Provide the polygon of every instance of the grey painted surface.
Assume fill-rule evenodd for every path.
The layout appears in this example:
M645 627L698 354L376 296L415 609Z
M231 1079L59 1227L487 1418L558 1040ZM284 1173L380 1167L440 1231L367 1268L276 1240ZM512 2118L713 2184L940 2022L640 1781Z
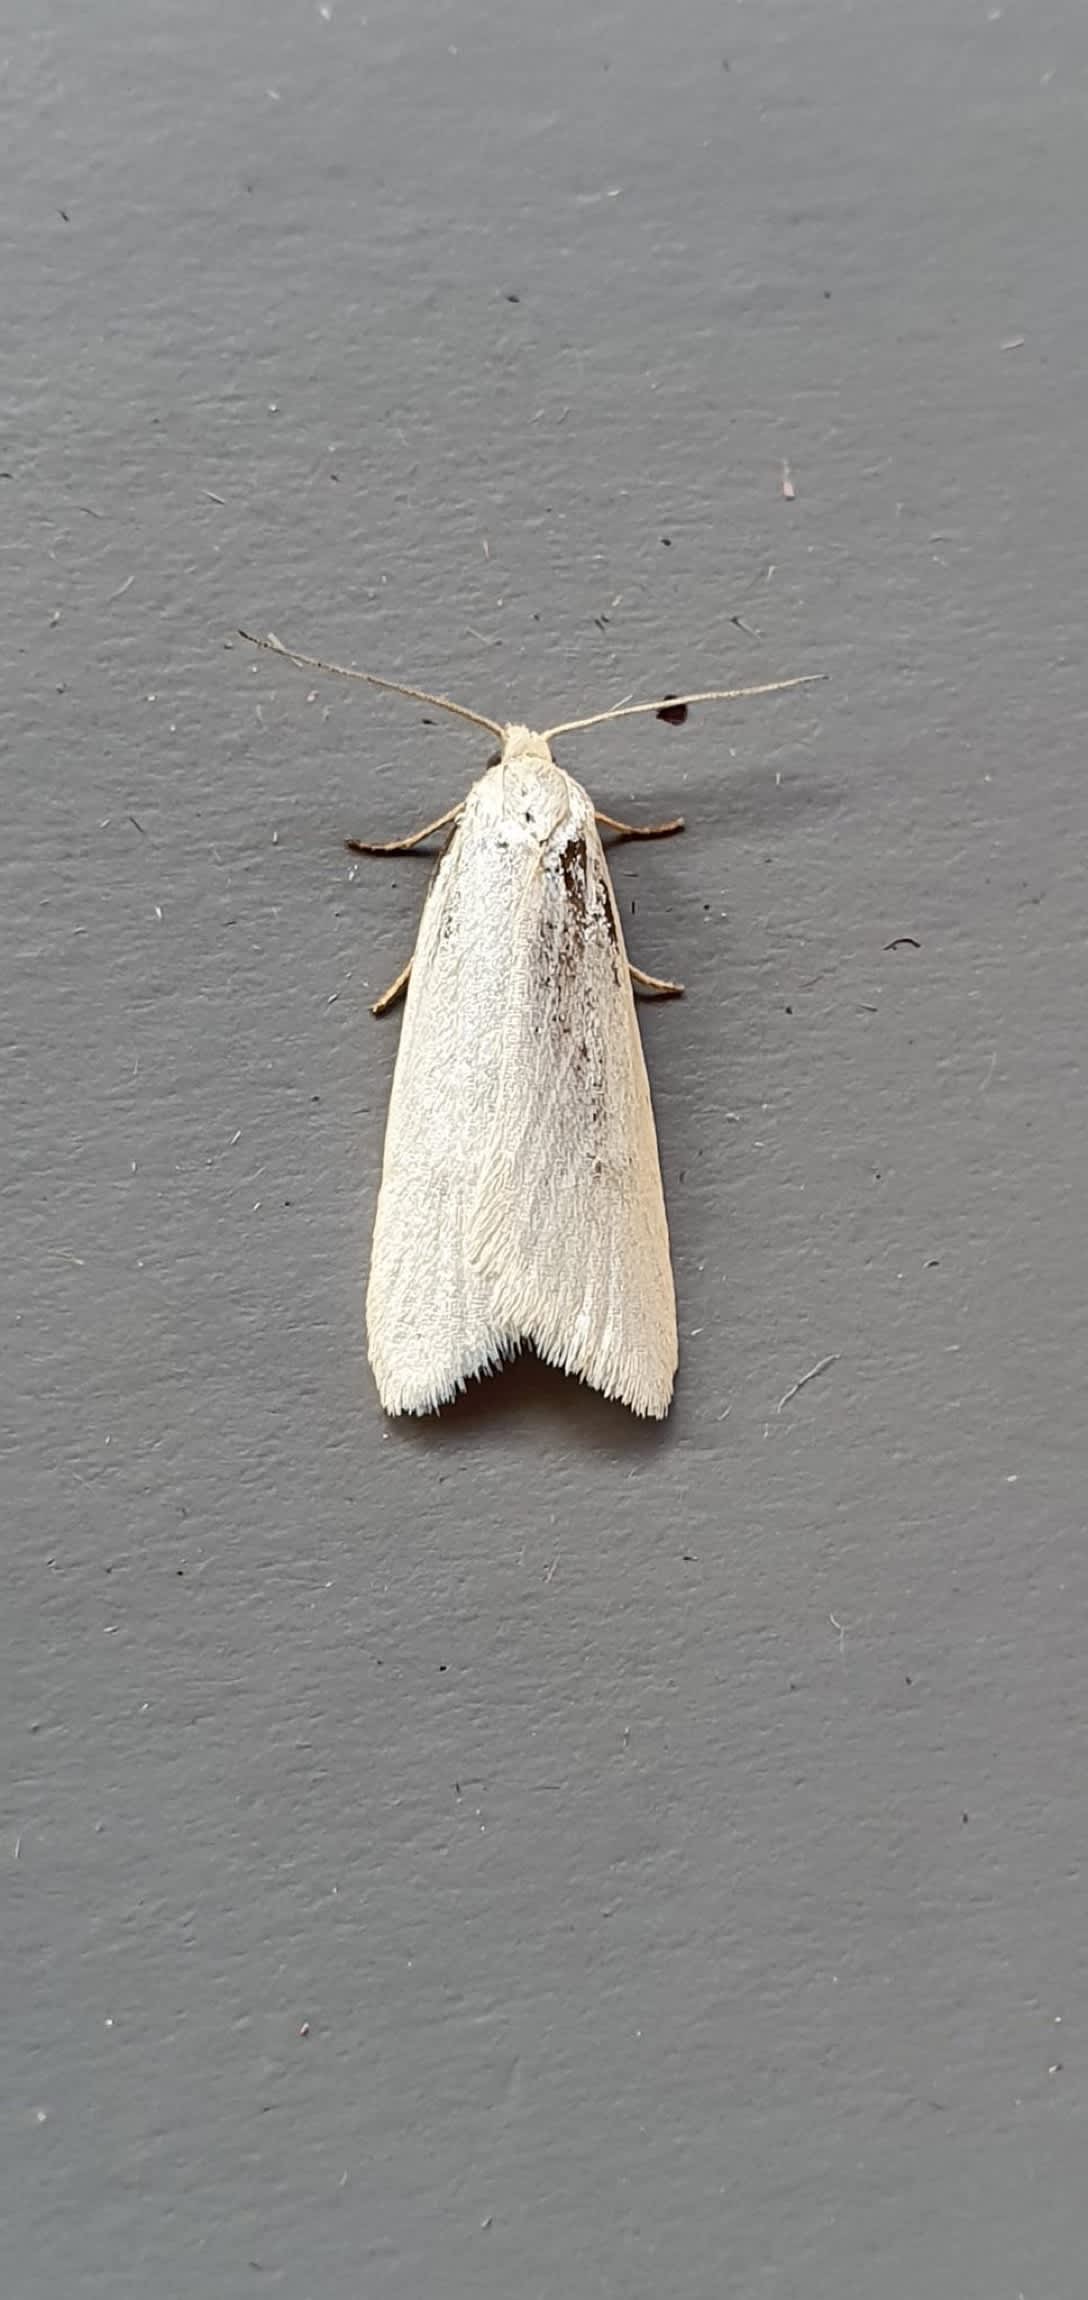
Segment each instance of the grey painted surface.
M265 5L57 3L8 28L4 92L3 977L6 993L4 1387L2 2292L12 2300L469 2300L1064 2300L1083 2291L1086 2073L1083 1084L1085 15L1078 0L712 6ZM361 1352L361 1287L396 1031L366 1007L409 950L427 865L347 867L342 834L403 830L454 798L482 759L475 737L396 702L304 678L227 642L243 620L517 716L587 709L625 693L822 668L828 687L669 728L606 729L561 752L606 806L687 812L686 839L616 858L636 959L687 979L685 1003L644 1013L673 1224L685 1363L671 1423L650 1433L564 1381L519 1367L434 1426L383 1427Z

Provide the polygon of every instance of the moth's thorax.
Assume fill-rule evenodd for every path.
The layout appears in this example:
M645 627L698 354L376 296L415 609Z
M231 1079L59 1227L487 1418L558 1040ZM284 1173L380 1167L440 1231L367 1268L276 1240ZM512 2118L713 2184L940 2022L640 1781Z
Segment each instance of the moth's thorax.
M588 803L578 786L554 761L547 738L523 725L507 725L503 731L503 747L499 759L474 788L472 810L478 821L486 821L502 844L543 846L576 815L580 822Z

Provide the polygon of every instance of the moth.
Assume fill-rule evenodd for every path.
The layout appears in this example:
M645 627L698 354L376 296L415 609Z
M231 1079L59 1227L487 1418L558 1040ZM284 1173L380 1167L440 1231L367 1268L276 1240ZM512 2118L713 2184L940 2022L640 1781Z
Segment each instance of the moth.
M272 635L252 641L306 668L351 677L439 708L490 732L500 746L462 802L409 836L384 843L348 839L356 853L399 855L446 831L410 962L371 1011L381 1015L405 993L405 1011L389 1106L366 1306L369 1358L386 1413L428 1415L524 1346L641 1416L667 1415L678 1362L677 1316L658 1143L632 987L671 997L683 986L645 974L629 961L602 840L665 837L682 829L682 819L636 826L605 815L552 755L553 740L625 716L773 692L809 682L807 677L615 707L538 732L520 723L507 724L400 682L295 654Z

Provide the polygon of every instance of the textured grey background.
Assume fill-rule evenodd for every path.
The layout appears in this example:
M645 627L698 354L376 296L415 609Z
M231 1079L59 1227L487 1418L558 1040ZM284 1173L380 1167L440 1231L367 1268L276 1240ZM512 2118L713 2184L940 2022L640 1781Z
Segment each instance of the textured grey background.
M1081 0L767 0L764 5L295 0L56 0L7 25L2 99L4 1208L2 1754L3 2300L765 2300L1072 2300L1084 2290L1088 2059L1084 1489L1084 245L1088 23ZM520 717L586 710L628 693L821 668L829 686L689 722L602 730L561 752L607 807L687 811L686 839L616 858L635 958L687 979L685 1003L643 1013L672 1219L685 1360L672 1421L649 1433L564 1380L521 1366L433 1425L383 1427L361 1349L361 1291L396 1030L366 1008L410 948L427 865L348 865L339 838L405 830L461 792L487 744L404 705L253 658L229 636L242 621Z

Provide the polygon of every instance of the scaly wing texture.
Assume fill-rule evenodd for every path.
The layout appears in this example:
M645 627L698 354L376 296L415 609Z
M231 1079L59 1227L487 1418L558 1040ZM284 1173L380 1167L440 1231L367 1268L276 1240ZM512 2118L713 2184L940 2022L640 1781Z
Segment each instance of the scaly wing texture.
M654 1122L621 932L590 800L553 764L523 775L496 767L475 786L427 900L414 959L389 1112L367 1305L370 1355L383 1405L391 1413L430 1411L527 1340L545 1357L644 1415L668 1410L677 1357L674 1297Z
M367 1297L368 1349L382 1404L390 1414L430 1412L517 1347L517 1328L495 1315L490 1286L470 1261L467 1232L500 1089L500 1025L510 966L510 923L517 911L516 856L484 833L476 804L477 784L436 872L424 909L412 964L389 1108Z
M624 946L608 871L588 800L553 835L544 852L516 950L503 1024L502 1070L491 1143L469 1238L472 1264L487 1279L496 1322L530 1341L541 1355L642 1415L663 1416L669 1408L677 1361L675 1300L655 1126Z

